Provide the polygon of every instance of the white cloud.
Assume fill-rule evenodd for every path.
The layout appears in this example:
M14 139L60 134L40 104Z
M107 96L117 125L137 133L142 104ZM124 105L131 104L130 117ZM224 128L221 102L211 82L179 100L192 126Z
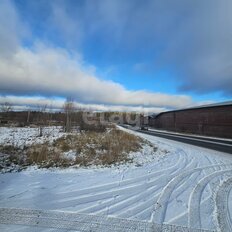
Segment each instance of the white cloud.
M202 1L170 0L159 0L147 1L135 0L131 1L119 0L102 0L100 1L84 1L75 8L68 1L56 2L53 7L60 10L54 10L52 17L60 34L65 35L65 43L69 44L72 41L78 44L85 43L86 40L97 37L100 44L104 44L104 51L108 57L112 57L116 54L123 55L124 58L129 59L134 56L144 58L151 57L151 67L146 67L141 63L134 66L135 70L145 72L149 69L153 70L161 68L168 68L173 67L175 75L181 91L194 91L200 93L218 92L219 91L231 97L232 89L232 80L231 76L232 68L232 41L231 37L232 23L232 0L206 0ZM82 36L72 35L77 32ZM71 13L73 14L67 14L67 7ZM68 26L63 27L68 21Z
M79 56L71 55L66 52L66 50L57 48L50 48L38 43L33 49L28 49L20 47L10 58L0 57L0 76L1 88L6 90L7 93L18 94L23 94L55 96L67 97L70 96L83 103L90 103L118 105L122 105L158 107L165 107L178 108L192 105L193 103L190 97L181 95L172 95L148 92L143 90L137 91L130 91L126 89L120 84L110 81L103 80L96 76L92 66L85 65Z
M18 45L19 39L21 33L19 29L20 25L17 14L16 9L15 9L13 4L11 4L11 1L3 0L1 0L0 3L0 50L1 56L9 56L11 53L16 51Z
M47 110L49 110L62 111L65 100L63 99L52 98L40 97L33 97L6 95L8 96L0 97L0 104L7 102L11 104L12 105L14 110L23 110L32 109L37 110L44 106L47 106ZM131 112L152 113L157 113L168 110L166 108L158 107L153 107L133 106L115 105L93 104L86 104L75 102L74 101L76 109L88 111L97 111L106 112L110 111L117 112Z
M195 104L189 96L183 95L173 95L161 93L149 92L145 90L134 91L127 89L122 85L112 81L106 81L97 76L95 71L95 67L85 63L82 58L81 54L74 53L70 54L67 50L55 47L47 46L41 42L37 42L30 48L23 47L20 43L22 32L26 31L16 11L14 6L10 1L2 0L0 4L0 89L1 93L8 95L23 96L28 95L29 97L23 100L27 102L31 99L34 105L36 99L32 96L63 97L72 97L78 102L84 106L100 109L127 110L140 111L144 108L155 112L171 108L181 108L191 106ZM84 21L91 22L91 12L94 10L88 3L86 15L80 15L84 18L81 23L72 21L68 14L64 11L65 7L53 6L53 10L54 18L49 20L55 20L54 23L60 25L61 29L67 37L72 37L76 38L81 37L83 33L88 36L92 35L105 27L107 23L107 32L117 31L117 36L116 40L118 40L124 32L124 27L127 20L127 16L117 18L123 7L125 14L132 6L129 2L124 8L121 4L111 1L108 6L100 4L98 11L94 13L94 24L85 25ZM78 33L78 30L84 28L89 27L87 31ZM20 97L15 97L13 101L23 101ZM60 108L62 103L56 100L57 107ZM108 8L110 14L104 14ZM102 16L97 21L97 15ZM140 14L138 11L135 15Z

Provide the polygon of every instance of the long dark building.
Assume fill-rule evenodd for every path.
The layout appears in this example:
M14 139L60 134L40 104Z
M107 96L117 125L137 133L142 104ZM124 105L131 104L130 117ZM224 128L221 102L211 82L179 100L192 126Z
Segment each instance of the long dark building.
M227 138L232 138L232 101L228 102L217 104L202 106L191 108L184 109L165 112L160 113L154 117L149 117L148 125L158 129L171 131L178 132L189 133L201 135L220 137Z

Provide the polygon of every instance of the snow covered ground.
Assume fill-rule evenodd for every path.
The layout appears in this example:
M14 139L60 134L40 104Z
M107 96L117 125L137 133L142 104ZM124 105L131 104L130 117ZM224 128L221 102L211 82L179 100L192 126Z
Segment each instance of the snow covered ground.
M232 231L232 178L232 159L231 155L189 145L135 132L131 132L139 135L153 143L161 149L169 152L165 155L157 153L157 157L142 165L124 165L108 168L75 169L57 170L37 170L33 169L17 173L0 174L0 207L6 207L48 210L58 210L66 212L74 212L95 215L102 215L120 218L137 220L147 222L163 223L184 226L192 228L199 228L213 230ZM1 224L0 231L33 231L25 226L10 226ZM37 227L35 231L41 231Z
M38 127L34 128L26 127L13 127L15 128L9 127L0 127L0 145L10 145L18 147L20 147L33 144L37 144L47 142L52 142L57 139L63 136L64 134L62 128L57 126L58 127L53 126L55 127L44 127L42 131L43 131L42 136L39 136L39 129Z

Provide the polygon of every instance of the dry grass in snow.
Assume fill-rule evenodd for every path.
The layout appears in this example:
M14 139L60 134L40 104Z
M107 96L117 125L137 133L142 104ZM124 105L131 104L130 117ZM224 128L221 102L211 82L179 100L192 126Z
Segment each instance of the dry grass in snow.
M51 143L47 142L25 146L22 148L9 145L5 146L0 144L0 169L11 171L16 169L19 170L31 165L36 165L43 168L56 167L83 166L97 165L106 166L117 164L123 164L129 162L133 162L133 157L131 154L142 152L144 146L149 147L150 151L155 152L156 148L148 142L137 136L115 128L111 128L104 132L95 132L91 131L72 134L67 134L55 140Z

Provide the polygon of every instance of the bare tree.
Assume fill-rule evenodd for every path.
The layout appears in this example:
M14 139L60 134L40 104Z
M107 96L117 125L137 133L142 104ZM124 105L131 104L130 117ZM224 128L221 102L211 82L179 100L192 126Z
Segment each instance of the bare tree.
M30 120L30 109L28 109L27 114L27 118L26 123L29 124Z
M74 112L75 108L74 104L73 99L69 98L67 98L65 103L64 104L63 108L65 113L65 124L64 128L65 132L69 132L71 131L72 121L72 113Z
M13 110L12 104L8 102L4 102L2 103L1 103L0 107L0 111L3 112L9 112Z
M45 124L46 126L47 120L47 114L46 116L45 112L46 114L47 104L41 104L43 105L38 105L39 117L39 135L40 137L43 135L43 131Z

